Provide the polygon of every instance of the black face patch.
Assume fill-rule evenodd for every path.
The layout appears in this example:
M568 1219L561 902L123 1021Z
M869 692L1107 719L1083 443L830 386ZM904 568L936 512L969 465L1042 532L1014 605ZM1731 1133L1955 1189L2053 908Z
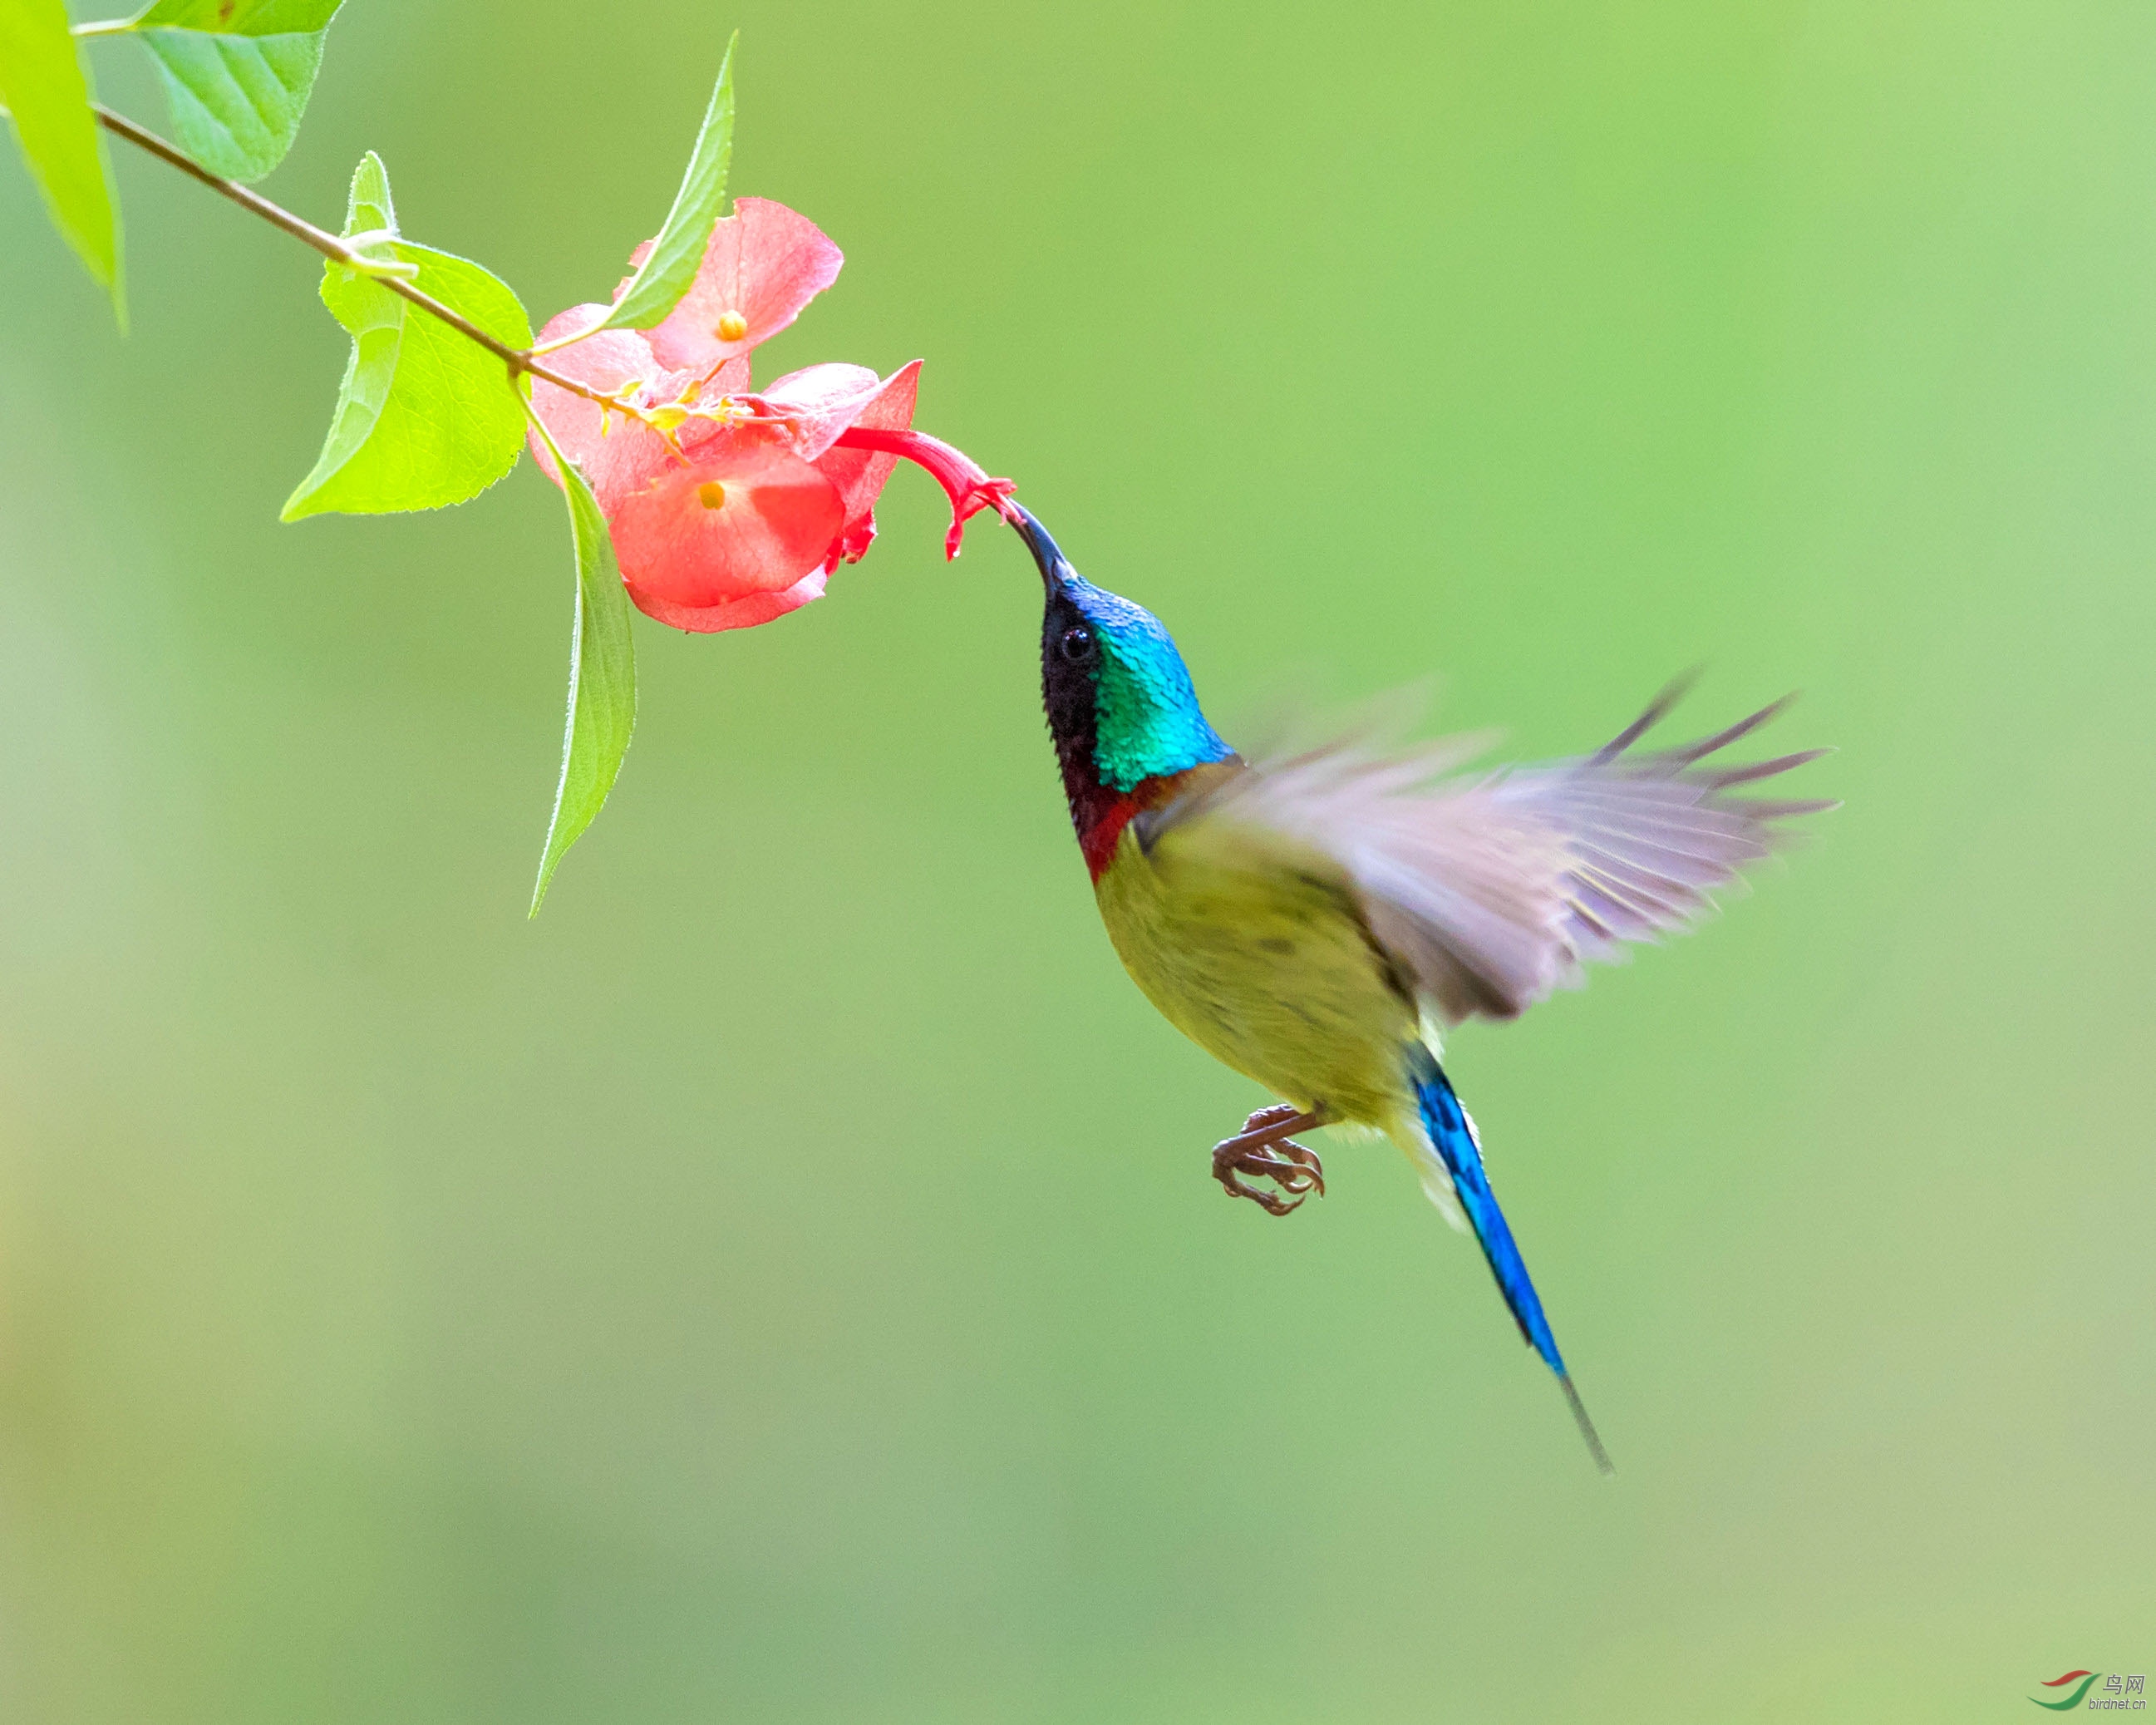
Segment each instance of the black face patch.
M1100 783L1095 757L1097 734L1096 701L1101 649L1094 630L1068 593L1059 586L1050 588L1045 609L1041 646L1043 701L1074 823L1081 834L1088 829L1101 805L1112 798Z
M1069 596L1060 590L1050 593L1045 608L1041 650L1044 701L1051 728L1058 735L1093 731L1099 648L1091 629Z

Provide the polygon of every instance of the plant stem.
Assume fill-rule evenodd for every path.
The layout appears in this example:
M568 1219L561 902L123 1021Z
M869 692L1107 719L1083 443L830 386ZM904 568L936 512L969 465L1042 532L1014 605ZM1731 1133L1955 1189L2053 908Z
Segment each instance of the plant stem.
M238 182L213 172L173 145L125 116L93 102L92 108L104 127L193 178L339 264L366 270L372 262L341 239L318 228ZM642 412L628 402L588 386L539 363L530 352L511 347L441 301L394 275L374 275L376 283L452 327L501 360L511 374L524 372L594 403L640 419Z

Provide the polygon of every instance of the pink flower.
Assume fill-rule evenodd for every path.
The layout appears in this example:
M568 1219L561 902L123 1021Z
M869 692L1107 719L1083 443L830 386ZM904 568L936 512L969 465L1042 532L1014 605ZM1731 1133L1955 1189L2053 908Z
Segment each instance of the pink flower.
M793 372L758 392L750 388L749 354L757 343L790 323L809 299L835 279L842 256L811 222L775 203L745 198L716 228L695 282L672 313L650 331L601 331L547 356L552 370L637 408L641 417L618 413L544 380L533 380L533 408L562 452L578 465L608 521L624 581L634 603L657 621L706 633L764 623L819 598L840 561L859 561L875 536L874 504L901 454L926 465L951 495L955 516L946 551L955 557L963 520L983 506L1003 507L1010 490L947 445L911 430L920 362L884 378L862 367L827 362ZM606 308L589 304L560 314L541 332L542 346L601 321ZM535 434L534 458L559 483L550 452Z
M717 222L693 285L666 319L649 332L654 352L668 368L704 370L737 357L746 357L753 347L792 324L811 298L836 280L844 260L841 251L808 218L778 203L758 198L736 199L735 213ZM649 241L632 255L631 270L641 264L649 248Z

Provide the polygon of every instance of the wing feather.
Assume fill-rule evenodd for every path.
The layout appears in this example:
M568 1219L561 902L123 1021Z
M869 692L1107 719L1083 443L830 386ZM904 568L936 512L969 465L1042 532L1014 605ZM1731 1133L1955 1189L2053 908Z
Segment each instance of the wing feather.
M1786 821L1836 807L1831 799L1754 799L1731 793L1807 764L1827 751L1810 749L1734 767L1710 762L1779 714L1788 696L1697 742L1658 752L1635 748L1683 691L1676 685L1601 749L1577 759L1467 777L1455 771L1479 748L1462 738L1388 748L1366 732L1266 760L1157 813L1163 824L1201 820L1262 826L1308 844L1342 864L1362 893L1373 933L1411 972L1425 1001L1446 1024L1476 1014L1508 1019L1558 988L1580 985L1584 962L1623 959L1630 945L1689 929L1712 907L1712 894L1788 841Z

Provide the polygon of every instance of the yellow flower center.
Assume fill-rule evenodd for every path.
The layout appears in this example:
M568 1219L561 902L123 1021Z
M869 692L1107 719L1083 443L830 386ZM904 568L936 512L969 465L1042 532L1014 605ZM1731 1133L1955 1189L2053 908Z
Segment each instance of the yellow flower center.
M716 332L721 340L730 342L740 341L746 336L748 326L746 317L737 310L728 310L721 315L716 326Z
M716 481L701 483L697 489L697 497L706 510L716 511L721 509L727 499L723 484Z

